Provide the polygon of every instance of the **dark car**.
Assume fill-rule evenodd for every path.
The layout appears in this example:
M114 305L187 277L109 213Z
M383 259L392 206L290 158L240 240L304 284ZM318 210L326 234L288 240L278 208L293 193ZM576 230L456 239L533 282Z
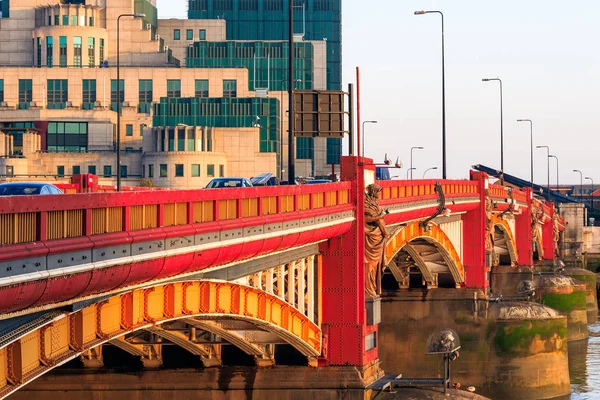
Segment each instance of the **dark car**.
M304 183L306 184L316 184L331 183L332 181L328 179L312 179L314 180L309 180Z
M249 187L253 187L252 183L248 180L244 178L214 178L209 182L205 188L209 189L210 188L218 188Z
M0 184L0 196L19 195L36 195L59 194L63 194L63 192L55 186L51 184L42 183L34 182L12 182L10 183L6 183Z

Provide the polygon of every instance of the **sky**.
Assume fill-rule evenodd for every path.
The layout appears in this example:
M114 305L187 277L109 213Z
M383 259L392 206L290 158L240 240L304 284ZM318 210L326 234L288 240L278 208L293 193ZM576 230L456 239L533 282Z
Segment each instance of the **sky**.
M391 173L405 177L410 164L410 147L422 145L425 149L413 151L414 178L420 177L428 167L439 167L427 173L428 178L441 177L441 23L439 14L414 15L415 10L439 10L444 13L446 94L447 178L467 179L471 165L481 164L500 169L500 92L498 82L482 82L482 78L501 78L503 86L504 171L529 180L530 174L530 123L517 122L517 118L533 120L534 182L544 185L548 182L546 149L534 149L539 145L550 146L550 153L559 157L559 184L580 184L578 168L600 185L600 172L596 158L600 149L598 134L600 126L600 54L598 50L600 2L589 0L576 2L529 0L482 1L478 0L429 1L405 0L343 0L342 60L344 89L356 80L356 67L360 67L361 93L361 119L379 121L365 126L365 155L381 162L386 152L393 161L398 156L406 167ZM160 18L187 16L187 0L156 0ZM556 184L556 161L550 159L550 184Z

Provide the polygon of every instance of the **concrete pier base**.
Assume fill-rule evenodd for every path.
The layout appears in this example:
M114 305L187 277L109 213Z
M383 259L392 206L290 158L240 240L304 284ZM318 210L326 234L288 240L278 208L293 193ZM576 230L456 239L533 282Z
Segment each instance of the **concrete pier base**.
M587 321L589 325L598 321L598 312L597 283L597 278L595 273L581 268L566 268L563 272L563 274L572 278L578 282L584 283L586 286L586 299Z
M380 334L379 353L385 372L403 373L403 378L425 378L438 377L443 373L440 356L425 355L425 344L429 335L443 328L450 328L456 331L461 341L460 357L451 364L451 381L464 387L474 386L479 393L494 399L534 399L558 397L570 394L567 349L567 324L566 317L551 309L535 303L515 302L489 303L483 293L476 290L460 289L433 289L429 290L401 290L386 293L382 300L382 322L379 329Z
M101 400L178 400L196 399L235 400L241 399L266 400L301 400L308 399L327 400L338 399L365 400L371 398L372 390L365 389L375 378L370 371L366 371L351 367L331 367L317 368L280 366L269 368L241 367L229 367L198 369L126 371L119 371L80 369L59 369L50 374L44 375L9 397L15 400L69 400L78 399Z

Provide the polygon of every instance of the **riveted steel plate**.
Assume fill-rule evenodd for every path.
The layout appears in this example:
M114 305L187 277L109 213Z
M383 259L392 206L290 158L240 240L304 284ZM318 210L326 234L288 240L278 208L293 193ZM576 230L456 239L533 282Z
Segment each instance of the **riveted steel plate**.
M300 226L300 221L298 220L291 220L293 221L289 221L283 222L283 229L286 230L297 228Z
M260 225L256 226L248 227L244 228L244 237L254 236L257 235L262 234L264 230L264 226L263 225Z
M321 216L319 216L315 218L315 224L320 224L329 222L329 216L325 215Z
M151 241L132 243L131 246L131 255L134 256L143 254L148 253L156 252L164 250L165 247L164 240L154 240L156 241Z
M240 227L240 229L235 229L225 230L220 233L220 237L221 241L225 240L229 240L241 238L243 237L243 231Z
M217 242L221 241L220 240L220 236L218 232L212 232L210 233L198 234L194 236L195 245L199 245Z
M301 227L313 226L315 223L315 218L306 218L299 221Z
M130 243L125 245L110 246L108 247L96 248L92 250L92 258L93 262L98 262L105 261L118 258L130 256L131 252L131 247Z
M268 224L264 225L264 232L267 233L277 232L282 230L283 224L280 222L276 223Z
M186 247L194 245L194 238L193 234L188 236L169 238L165 239L166 250L179 248Z
M92 253L91 249L89 250L85 250L73 252L58 254L54 254L47 256L47 269L50 270L60 268L64 268L83 264L92 263Z
M13 260L4 262L0 262L0 278L10 277L11 276L36 272L46 270L46 257L37 257L20 260Z

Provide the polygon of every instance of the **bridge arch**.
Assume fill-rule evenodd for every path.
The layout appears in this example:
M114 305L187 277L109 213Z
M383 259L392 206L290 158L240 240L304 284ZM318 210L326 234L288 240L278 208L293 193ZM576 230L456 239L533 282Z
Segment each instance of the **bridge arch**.
M424 242L433 245L447 267L448 271L452 277L455 285L459 285L463 283L465 278L464 269L460 256L449 237L446 234L438 225L431 223L425 227L421 225L420 221L415 221L397 230L388 240L384 250L385 258L392 273L398 282L402 279L408 278L402 275L394 261L394 257L401 251L406 251L418 267L427 283L433 285L437 285L436 273L429 268L427 261L418 250L412 245Z
M513 229L508 221L495 214L492 219L492 224L494 231L494 248L499 248L505 251L509 256L511 265L516 265L518 258L518 254L516 246L516 241L513 233Z
M41 375L103 344L111 343L133 354L143 356L142 347L124 340L125 335L140 331L149 331L209 361L206 365L219 365L209 362L213 352L204 344L197 344L182 334L164 327L172 323L182 322L195 328L218 335L243 351L258 358L265 356L262 348L232 331L227 330L224 321L232 321L248 324L277 337L282 342L290 345L314 363L317 356L321 354L322 338L321 329L307 317L282 299L253 287L225 281L209 280L196 280L132 290L85 306L74 312L53 312L52 317L40 323L30 324L28 328L0 344L0 399L4 398Z

